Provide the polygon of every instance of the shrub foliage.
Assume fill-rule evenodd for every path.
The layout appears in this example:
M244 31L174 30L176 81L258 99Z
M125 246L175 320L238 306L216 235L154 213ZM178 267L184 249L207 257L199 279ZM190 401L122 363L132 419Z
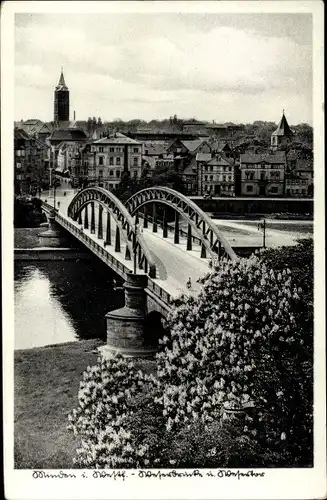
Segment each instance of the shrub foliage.
M79 394L79 406L70 416L70 428L81 437L81 447L77 454L77 464L86 467L196 467L307 466L312 463L312 399L313 267L312 242L308 240L286 250L274 249L238 262L224 261L203 280L202 290L197 298L180 297L167 320L168 333L162 340L157 359L157 373L153 377L136 370L134 364L119 356L109 360L99 359L98 365L89 369L84 375Z

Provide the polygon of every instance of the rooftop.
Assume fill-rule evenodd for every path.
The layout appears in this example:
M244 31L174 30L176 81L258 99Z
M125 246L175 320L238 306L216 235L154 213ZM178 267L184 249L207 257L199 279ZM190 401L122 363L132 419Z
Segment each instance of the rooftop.
M138 145L143 144L140 142L130 138L123 134L119 132L115 132L117 133L112 134L107 137L94 141L93 144L109 144L107 145L114 144L133 144Z
M54 130L51 135L50 137L50 141L84 141L88 138L87 137L84 131L82 130L72 128L70 129L62 129Z
M184 146L191 152L196 150L204 141L203 139L196 139L194 140L189 140L191 141L185 140L183 140L181 141Z
M155 156L160 155L166 153L167 147L162 143L152 143L144 142L144 147L148 156Z
M225 158L223 155L217 155L208 162L207 165L214 166L221 166L221 165L225 166L225 165L229 166L233 165L233 160Z
M196 156L196 161L203 162L207 162L211 160L212 156L212 154L210 153L197 153Z
M297 159L296 164L295 170L298 171L313 171L313 162L312 160L304 159Z
M277 153L271 154L267 153L263 154L250 153L248 152L240 155L240 162L244 164L258 164L264 162L264 163L275 164L280 164L285 163L285 157L286 159L285 152L283 151L278 151Z
M286 118L284 114L284 110L283 109L283 114L281 119L276 130L271 134L274 136L292 136L293 134L289 126Z

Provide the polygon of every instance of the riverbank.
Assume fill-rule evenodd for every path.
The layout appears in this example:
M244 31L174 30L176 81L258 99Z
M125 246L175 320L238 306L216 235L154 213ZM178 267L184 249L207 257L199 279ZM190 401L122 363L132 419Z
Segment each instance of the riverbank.
M14 351L14 456L15 468L23 469L40 468L44 469L49 468L57 469L74 468L73 459L78 442L73 435L66 430L68 413L77 406L77 395L82 374L88 365L95 364L99 354L97 348L104 343L95 339L50 346ZM149 372L154 371L156 364L155 360L143 360L136 360L138 367Z

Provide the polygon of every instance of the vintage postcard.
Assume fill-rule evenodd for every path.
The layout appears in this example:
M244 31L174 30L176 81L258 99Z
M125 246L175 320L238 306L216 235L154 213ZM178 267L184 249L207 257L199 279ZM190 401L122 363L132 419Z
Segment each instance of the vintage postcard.
M203 1L3 2L1 6L1 101L3 269L4 489L7 500L48 499L325 499L326 491L324 180L323 24L324 5L318 1L244 1Z

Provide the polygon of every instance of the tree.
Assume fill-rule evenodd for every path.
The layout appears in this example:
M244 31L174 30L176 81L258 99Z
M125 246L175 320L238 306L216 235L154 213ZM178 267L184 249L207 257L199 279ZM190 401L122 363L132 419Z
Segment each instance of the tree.
M209 424L221 418L224 406L231 412L253 406L258 409L252 415L245 412L243 432L245 437L253 436L260 445L279 455L281 463L288 464L308 465L312 460L312 418L313 356L312 351L313 329L313 263L312 245L310 241L301 243L294 248L270 251L262 256L236 262L223 262L216 271L203 280L203 288L197 300L190 297L183 297L168 319L167 329L171 332L162 340L162 349L158 356L158 379L163 391L162 399L168 428L175 429L197 421ZM302 252L304 257L297 260Z

